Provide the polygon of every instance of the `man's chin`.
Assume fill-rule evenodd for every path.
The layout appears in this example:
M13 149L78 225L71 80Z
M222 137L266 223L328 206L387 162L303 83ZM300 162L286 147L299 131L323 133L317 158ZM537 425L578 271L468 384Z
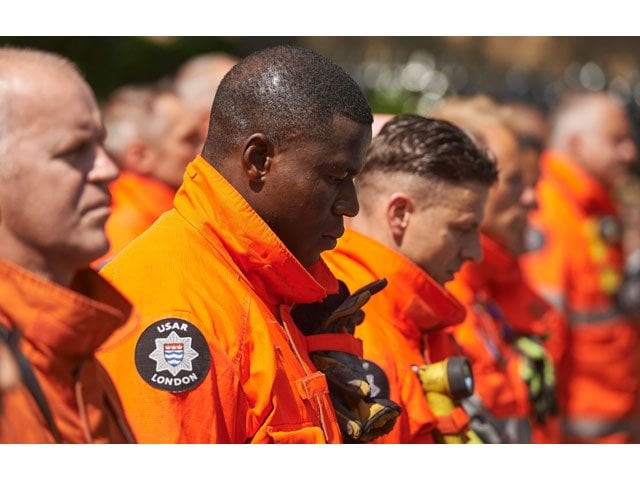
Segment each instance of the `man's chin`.
M102 239L96 239L96 241L85 245L84 248L78 250L84 253L83 257L88 259L87 266L96 260L102 257L109 251L110 245L109 240L105 237Z

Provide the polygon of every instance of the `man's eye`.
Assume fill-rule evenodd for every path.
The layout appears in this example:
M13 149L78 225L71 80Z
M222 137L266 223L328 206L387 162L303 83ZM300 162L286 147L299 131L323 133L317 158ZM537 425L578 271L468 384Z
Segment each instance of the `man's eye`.
M60 158L73 165L80 165L86 163L87 159L92 158L94 154L93 150L97 146L92 142L85 143L79 144L69 148L60 155Z
M455 229L456 230L462 234L466 234L470 233L474 230L473 226L460 225L454 227Z
M343 172L345 173L337 174L333 174L329 175L329 178L334 181L343 181L347 179L349 175L348 172Z

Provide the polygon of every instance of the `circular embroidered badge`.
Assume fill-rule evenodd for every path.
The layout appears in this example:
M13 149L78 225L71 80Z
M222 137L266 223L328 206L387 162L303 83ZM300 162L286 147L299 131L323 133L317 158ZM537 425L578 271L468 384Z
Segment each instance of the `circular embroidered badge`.
M545 243L545 237L543 232L539 229L529 225L525 233L525 245L526 251L531 252L535 252L540 250L544 247Z
M137 342L135 352L135 362L138 373L148 384L157 389L178 393L192 390L202 382L209 371L211 359L208 345L204 336L196 326L185 320L177 318L165 318L150 325L142 333Z
M603 240L609 244L615 245L620 243L622 238L622 227L620 221L612 216L608 215L600 218L599 221L599 232L600 236Z

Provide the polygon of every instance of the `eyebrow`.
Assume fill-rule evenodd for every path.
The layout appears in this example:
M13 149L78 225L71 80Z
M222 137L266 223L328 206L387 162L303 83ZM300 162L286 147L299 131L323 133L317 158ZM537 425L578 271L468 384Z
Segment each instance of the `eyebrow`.
M68 149L87 141L91 140L97 137L99 142L103 142L106 137L106 129L101 125L97 130L89 124L80 124L70 131L56 144L55 149L56 152L63 152Z
M344 171L348 173L350 175L357 175L360 171L354 168L350 165L345 163L339 162L334 162L326 164L325 163L325 168L328 168L334 170Z

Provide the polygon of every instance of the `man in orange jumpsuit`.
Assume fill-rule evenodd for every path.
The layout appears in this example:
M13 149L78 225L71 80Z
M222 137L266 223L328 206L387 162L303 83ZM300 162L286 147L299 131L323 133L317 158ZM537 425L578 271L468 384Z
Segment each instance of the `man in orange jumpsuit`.
M106 230L110 243L109 252L96 262L96 266L102 266L132 240L144 231L163 213L173 207L173 198L182 181L186 166L195 156L200 145L197 123L186 106L174 92L151 86L128 86L117 90L108 100L103 108L105 127L108 134L104 144L107 152L122 169L120 177L109 186L113 197L113 211L106 225Z
M386 373L392 400L404 408L395 428L378 441L389 443L434 443L433 430L438 429L442 433L459 433L466 428L468 417L459 409L446 417L436 418L428 403L414 367L444 359L456 350L441 347L448 340L439 333L448 325L460 322L464 317L464 308L442 287L467 260L479 260L481 255L478 228L481 223L488 189L497 179L496 166L461 130L450 123L413 115L400 115L387 122L368 150L364 168L356 183L362 208L360 214L351 220L351 230L340 240L336 249L323 255L336 276L353 288L384 276L390 284L365 306L365 321L356 328L356 336L363 340L364 358L376 364ZM431 351L431 343L440 344L437 352Z
M119 174L117 168L101 147L105 133L93 92L69 61L56 55L39 51L0 48L0 342L3 352L20 371L20 382L4 380L0 392L0 443L96 443L133 441L110 379L94 358L95 352L113 332L124 325L131 312L131 305L108 283L87 266L108 249L104 226L110 211L107 185Z
M538 175L532 162L525 162L517 136L510 126L506 111L484 96L461 100L454 99L440 107L434 114L455 122L473 133L496 157L500 174L498 183L490 190L482 228L483 261L466 264L447 288L468 308L465 321L454 328L455 339L472 362L477 394L500 421L505 432L512 442L525 443L532 441L532 427L535 427L536 441L559 442L558 422L548 422L549 415L555 411L555 376L551 359L541 345L553 328L554 335L549 340L554 349L558 364L562 353L562 317L524 283L518 264L518 256L523 253L528 213L536 206L534 188ZM532 380L532 364L537 362L541 370L535 373L540 377ZM544 385L543 372L545 367L548 385ZM540 355L534 361L526 355Z
M341 68L311 50L285 46L259 51L239 62L222 80L213 103L209 133L202 153L188 166L184 182L175 199L175 206L104 268L104 273L136 303L143 320L135 335L102 356L105 366L112 374L137 438L142 442L198 442L239 443L342 442L325 375L310 361L308 343L290 316L293 304L317 302L338 289L337 281L320 258L321 251L334 248L343 231L343 216L355 216L359 207L352 178L361 170L364 153L371 140L371 111L359 87Z
M563 407L566 414L563 423L564 434L570 442L624 442L629 440L629 418L633 413L638 391L638 341L636 329L615 299L622 280L621 234L615 206L611 197L612 190L636 155L627 117L622 106L604 93L568 94L557 109L552 124L549 150L542 156L541 177L537 190L539 207L530 217L532 225L530 252L524 257L523 265L530 281L543 296L566 314L570 329L567 347L567 384Z

